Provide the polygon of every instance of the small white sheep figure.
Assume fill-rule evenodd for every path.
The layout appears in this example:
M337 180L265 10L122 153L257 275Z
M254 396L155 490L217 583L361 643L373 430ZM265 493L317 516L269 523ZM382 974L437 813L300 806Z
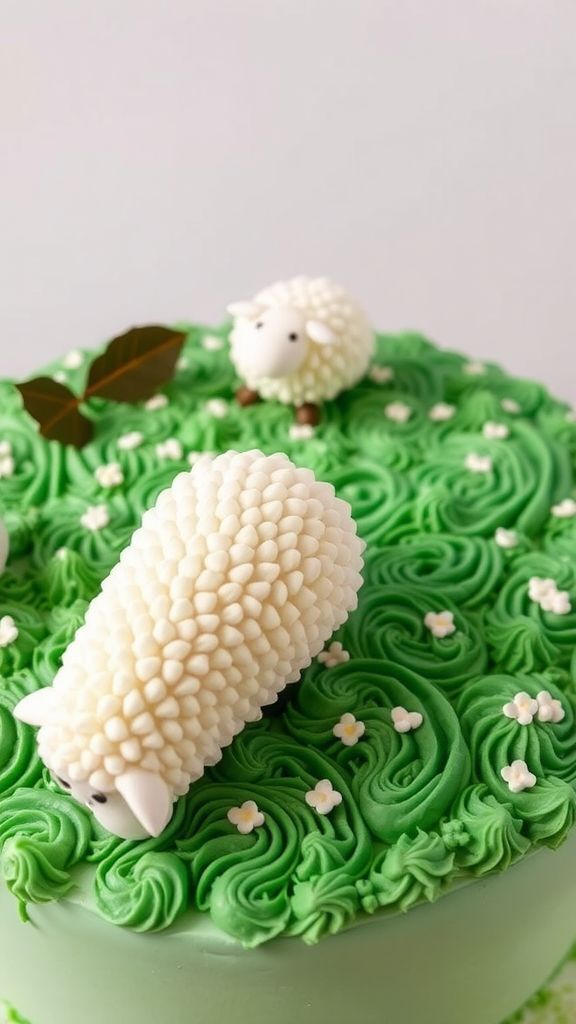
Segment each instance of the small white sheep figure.
M258 293L252 301L233 302L226 309L235 319L230 335L230 356L235 369L245 384L237 393L238 402L245 405L264 398L295 406L297 422L316 425L320 418L318 405L357 383L366 373L374 351L375 339L374 332L365 314L347 292L324 277L312 278L302 276L274 284Z
M9 551L9 539L7 531L2 519L0 519L0 574L2 573L7 563Z
M87 610L85 621L65 653L52 685L28 695L17 704L15 716L38 727L39 755L61 786L89 807L106 830L128 839L160 834L171 817L173 803L211 765L247 722L256 721L287 683L294 683L357 604L364 542L358 537L348 504L335 496L333 485L317 481L309 469L295 467L285 455L250 451L203 458L161 493Z

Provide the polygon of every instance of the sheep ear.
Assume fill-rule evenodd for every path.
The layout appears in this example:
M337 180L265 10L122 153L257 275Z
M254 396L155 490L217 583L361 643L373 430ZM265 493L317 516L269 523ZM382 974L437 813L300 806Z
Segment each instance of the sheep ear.
M307 320L305 329L307 336L315 343L323 345L334 345L338 340L337 336L327 324L317 320Z
M34 726L42 726L45 722L56 703L56 694L51 685L33 692L21 699L14 709L13 713L15 717L27 724Z
M172 813L172 801L171 792L161 776L142 769L135 768L128 771L115 778L115 786L134 816L148 834L155 837L162 832L170 820Z
M237 301L229 304L226 308L228 313L234 317L245 317L250 319L255 318L262 313L265 307L252 301Z

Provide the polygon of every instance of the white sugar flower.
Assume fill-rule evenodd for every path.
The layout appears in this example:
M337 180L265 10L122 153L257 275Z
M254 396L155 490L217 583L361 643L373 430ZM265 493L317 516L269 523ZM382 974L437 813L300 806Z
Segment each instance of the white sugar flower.
M148 411L156 411L168 406L168 399L166 395L160 393L153 396L144 403L144 408Z
M109 514L106 505L103 504L89 507L80 519L81 525L92 531L96 531L106 527L109 523Z
M216 351L222 349L224 345L223 339L217 336L211 335L207 335L202 338L201 343L204 349L208 351Z
M512 548L518 546L518 536L516 531L506 529L502 527L497 527L495 534L495 541L500 547L507 548Z
M239 807L233 807L227 813L228 820L237 827L238 832L245 834L252 832L254 828L259 827L264 824L265 818L264 814L259 810L257 804L252 800L247 800Z
M218 398L208 399L204 407L209 414L215 418L220 419L224 418L228 414L229 408L228 404L224 399Z
M0 618L0 648L6 647L17 639L19 631L15 624L14 620L10 615L6 615Z
M63 365L69 369L78 369L82 364L84 360L84 355L79 349L73 349L63 358Z
M428 612L424 619L425 626L430 629L434 636L438 638L443 638L455 632L456 628L454 621L454 616L452 612L444 610L440 612Z
M558 615L570 614L571 608L571 602L569 592L556 590L547 595L540 603L540 607L545 611L550 611Z
M560 700L552 698L550 693L544 690L537 693L538 709L538 713L537 717L540 722L550 722L554 724L558 723L564 719L565 715L565 711Z
M395 401L385 406L384 411L387 418L394 422L401 423L405 423L410 417L412 413L410 406L400 401Z
M63 384L67 383L67 374L62 370L58 370L53 375L53 380L58 383Z
M485 456L474 453L470 453L465 460L465 467L473 472L482 473L489 473L492 469L492 460L489 456Z
M520 792L527 788L531 788L536 784L537 780L536 776L529 770L525 761L521 760L514 760L511 764L501 769L501 776L508 784L509 790L514 793Z
M313 808L320 814L324 815L329 813L342 802L342 794L334 789L329 779L323 779L316 784L314 790L308 791L305 795L306 803Z
M365 733L365 724L361 721L357 720L353 714L349 713L345 713L341 717L339 722L333 728L333 735L340 739L345 746L354 746Z
M422 724L423 716L418 712L410 712L401 706L397 706L391 710L391 717L396 731L400 733L405 733L417 728Z
M344 649L342 644L338 641L333 641L326 650L322 651L318 656L318 661L325 664L329 668L341 663L346 662L351 658L349 652Z
M183 448L181 442L175 438L169 438L164 442L158 443L155 448L156 453L158 457L167 460L172 460L177 461L183 458Z
M15 467L15 463L9 442L2 442L0 445L0 478L10 478L14 473Z
M505 424L488 421L483 425L482 433L484 437L488 439L495 440L504 439L508 437L510 433L509 427Z
M117 447L121 450L131 450L139 447L144 439L143 433L139 431L132 431L120 436L117 441Z
M531 600L539 604L543 611L548 611L558 614L568 614L571 610L570 594L566 591L559 591L556 583L553 579L547 578L532 577L529 581L528 594Z
M433 422L443 422L452 419L456 412L456 408L454 405L442 402L439 402L430 408L428 415Z
M182 371L188 368L189 362L186 356L180 356L176 362L176 368L178 371Z
M463 366L463 372L471 376L479 376L487 374L487 368L482 362L478 361L471 361Z
M68 548L64 547L61 547L56 550L55 555L58 559L62 561L66 560L68 553Z
M289 428L289 436L291 440L308 440L314 437L314 427L310 424L291 424Z
M539 603L556 590L556 584L554 580L550 578L531 577L528 586L528 595L531 600Z
M375 365L371 367L368 373L368 378L375 383L382 384L387 383L394 378L394 371L391 367Z
M531 697L528 693L521 691L516 694L512 701L505 704L502 709L505 716L512 719L516 719L520 725L524 726L529 725L533 722L533 718L537 714L539 705L537 700Z
M551 512L555 517L566 518L576 516L576 500L570 498L566 498L551 508Z
M124 477L119 463L115 462L102 465L96 468L94 475L98 483L101 487L106 489L118 486L123 483Z
M512 414L517 414L521 412L521 408L518 402L513 399L509 398L504 398L501 402L501 408L505 411Z

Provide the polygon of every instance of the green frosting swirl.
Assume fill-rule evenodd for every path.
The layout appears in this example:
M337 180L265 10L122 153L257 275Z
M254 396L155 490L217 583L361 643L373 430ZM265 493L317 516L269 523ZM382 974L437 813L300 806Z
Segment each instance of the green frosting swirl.
M207 333L226 341L227 325L216 331L180 325L188 332L180 370L163 391L167 401L160 409L91 399L85 410L94 423L94 439L80 451L42 439L12 382L0 382L0 442L9 442L14 471L0 478L0 512L10 535L10 561L0 580L0 617L13 616L19 636L0 648L0 870L22 907L92 886L96 912L114 924L143 932L167 928L188 908L210 914L216 925L248 947L282 934L313 942L352 924L359 914L408 908L474 876L504 870L538 845L556 846L574 825L576 781L576 568L576 519L551 515L551 506L575 494L576 427L541 385L510 377L494 364L476 367L458 353L443 351L416 334L378 337L375 364L389 373L372 374L325 406L321 423L308 439L293 431L293 410L269 401L241 409L233 399L237 383L226 347L203 342ZM214 767L177 804L172 822L158 839L124 843L100 829L90 814L63 794L38 759L34 730L13 719L12 708L23 695L51 683L89 602L125 547L142 514L180 471L189 469L188 453L232 448L286 452L297 465L309 466L351 504L360 535L367 543L365 579L357 610L336 637L349 659L330 667L316 660L258 722L247 726ZM522 726L501 709L522 690L534 696L544 689L563 704L565 719ZM527 596L531 576L551 578L570 595L572 611L562 615L544 612ZM524 759L537 780L533 787L513 794L501 774L503 766ZM265 822L244 835L228 819L229 810L254 799ZM343 798L326 816L308 804L306 796L325 778ZM456 630L437 638L423 622L429 612L451 611ZM365 731L349 746L333 731L344 714L353 714ZM96 469L118 461L124 481L108 490L99 486ZM399 707L423 716L420 726L398 733L391 712ZM93 531L81 523L88 507L105 504L110 521ZM171 437L180 441L182 458L164 459L157 446ZM464 465L470 453L490 457L491 470L477 473ZM515 546L501 548L494 537L498 526L515 532ZM506 425L507 437L491 440L483 434L487 421ZM450 419L435 419L430 410L441 402L454 406ZM137 447L124 449L118 439L135 430L143 435ZM394 402L409 408L404 422L385 413ZM88 363L66 375L79 391Z

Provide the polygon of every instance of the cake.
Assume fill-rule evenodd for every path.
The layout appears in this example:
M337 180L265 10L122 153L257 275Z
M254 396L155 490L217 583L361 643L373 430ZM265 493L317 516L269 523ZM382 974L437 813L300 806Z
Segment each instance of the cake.
M576 505L574 487L576 428L573 413L540 385L440 348L418 335L377 336L375 356L363 378L324 403L318 423L299 421L282 399L239 405L227 323L219 330L180 324L185 340L174 378L148 400L129 404L93 396L86 405L94 436L79 448L41 437L13 381L0 383L0 514L9 536L10 555L0 583L0 998L29 1024L130 1024L241 1021L390 1024L498 1024L545 982L576 940L576 729ZM173 818L160 835L133 842L109 833L55 781L38 756L35 730L12 714L24 696L51 684L92 600L157 496L205 453L284 452L295 466L308 467L348 502L367 551L358 606L294 684L241 732L175 806ZM79 394L94 354L77 350L46 370Z

